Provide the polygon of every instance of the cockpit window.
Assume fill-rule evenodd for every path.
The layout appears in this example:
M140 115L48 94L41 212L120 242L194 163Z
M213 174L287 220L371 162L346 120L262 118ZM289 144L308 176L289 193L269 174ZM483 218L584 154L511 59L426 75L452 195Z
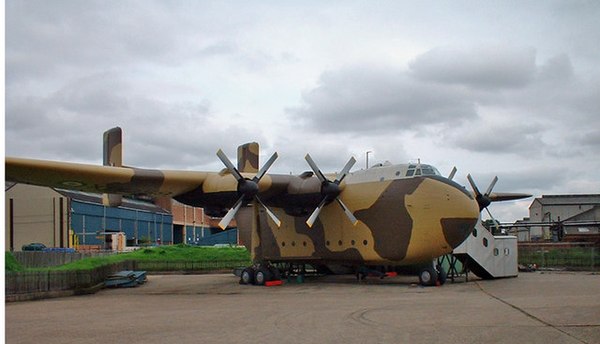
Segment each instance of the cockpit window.
M433 169L429 168L423 168L422 171L424 175L435 175L435 173Z
M438 170L434 167L430 165L416 165L410 164L408 168L406 175L407 177L425 175L441 175Z

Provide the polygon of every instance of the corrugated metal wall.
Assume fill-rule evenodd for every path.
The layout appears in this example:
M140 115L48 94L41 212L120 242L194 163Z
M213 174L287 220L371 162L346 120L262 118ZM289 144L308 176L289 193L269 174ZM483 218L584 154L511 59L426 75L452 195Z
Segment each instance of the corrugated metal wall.
M134 209L106 207L102 205L73 200L71 204L72 211L71 226L78 238L80 245L100 245L104 243L103 238L98 238L98 232L111 231L117 231L124 232L128 241L132 244L137 245L145 241L149 241L152 243L159 243L168 244L173 242L173 236L172 215L164 213L156 213Z

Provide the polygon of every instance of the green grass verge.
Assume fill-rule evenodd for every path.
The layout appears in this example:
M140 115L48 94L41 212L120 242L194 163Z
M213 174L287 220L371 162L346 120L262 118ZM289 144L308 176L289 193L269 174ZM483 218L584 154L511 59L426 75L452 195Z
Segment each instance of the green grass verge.
M229 262L233 262L250 263L250 254L245 248L225 247L202 247L182 245L177 245L173 246L165 246L149 248L144 248L133 252L111 255L112 256L88 258L60 266L47 269L60 271L69 270L90 270L105 265L119 262L127 260L133 260L141 262L153 263L153 266L162 266L159 263L166 267L170 266L177 267L177 263L186 262L216 262L220 261Z
M5 252L5 271L13 272L24 271L25 271L25 269L14 257L10 252Z
M537 247L535 248L519 248L519 263L525 265L534 263L541 267L566 267L586 269L598 269L600 266L600 250L596 248L553 248Z

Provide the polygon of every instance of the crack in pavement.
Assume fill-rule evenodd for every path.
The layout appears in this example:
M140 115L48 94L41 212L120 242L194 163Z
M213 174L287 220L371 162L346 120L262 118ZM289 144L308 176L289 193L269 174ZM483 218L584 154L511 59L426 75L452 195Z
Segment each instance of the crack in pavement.
M496 300L520 312L526 316L536 321L541 323L546 326L554 329L576 340L581 343L586 344L591 344L579 338L578 338L571 334L550 323L543 320L528 312L523 309L500 298L496 296L484 289L478 281L475 281L475 283L482 292ZM584 327L588 325L581 325L577 327ZM598 325L592 325L589 327L594 327ZM561 327L567 327L566 325ZM567 326L570 327L575 327L573 326Z

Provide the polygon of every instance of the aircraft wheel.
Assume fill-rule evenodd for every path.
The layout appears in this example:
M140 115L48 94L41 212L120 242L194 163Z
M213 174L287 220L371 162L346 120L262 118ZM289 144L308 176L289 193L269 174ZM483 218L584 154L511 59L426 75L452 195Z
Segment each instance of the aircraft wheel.
M440 285L444 285L447 280L447 272L440 266L437 267L438 273L438 281Z
M280 280L281 278L281 274L280 270L276 267L274 266L270 266L269 271L271 272L272 280Z
M436 270L432 267L428 268L422 269L419 275L419 280L421 285L426 286L435 286L438 276Z
M240 279L240 284L253 284L255 279L255 272L253 268L249 267L247 268L246 268L242 271Z
M256 285L263 285L268 281L272 279L272 274L269 270L269 269L264 267L260 267L256 272L254 276L254 280Z

